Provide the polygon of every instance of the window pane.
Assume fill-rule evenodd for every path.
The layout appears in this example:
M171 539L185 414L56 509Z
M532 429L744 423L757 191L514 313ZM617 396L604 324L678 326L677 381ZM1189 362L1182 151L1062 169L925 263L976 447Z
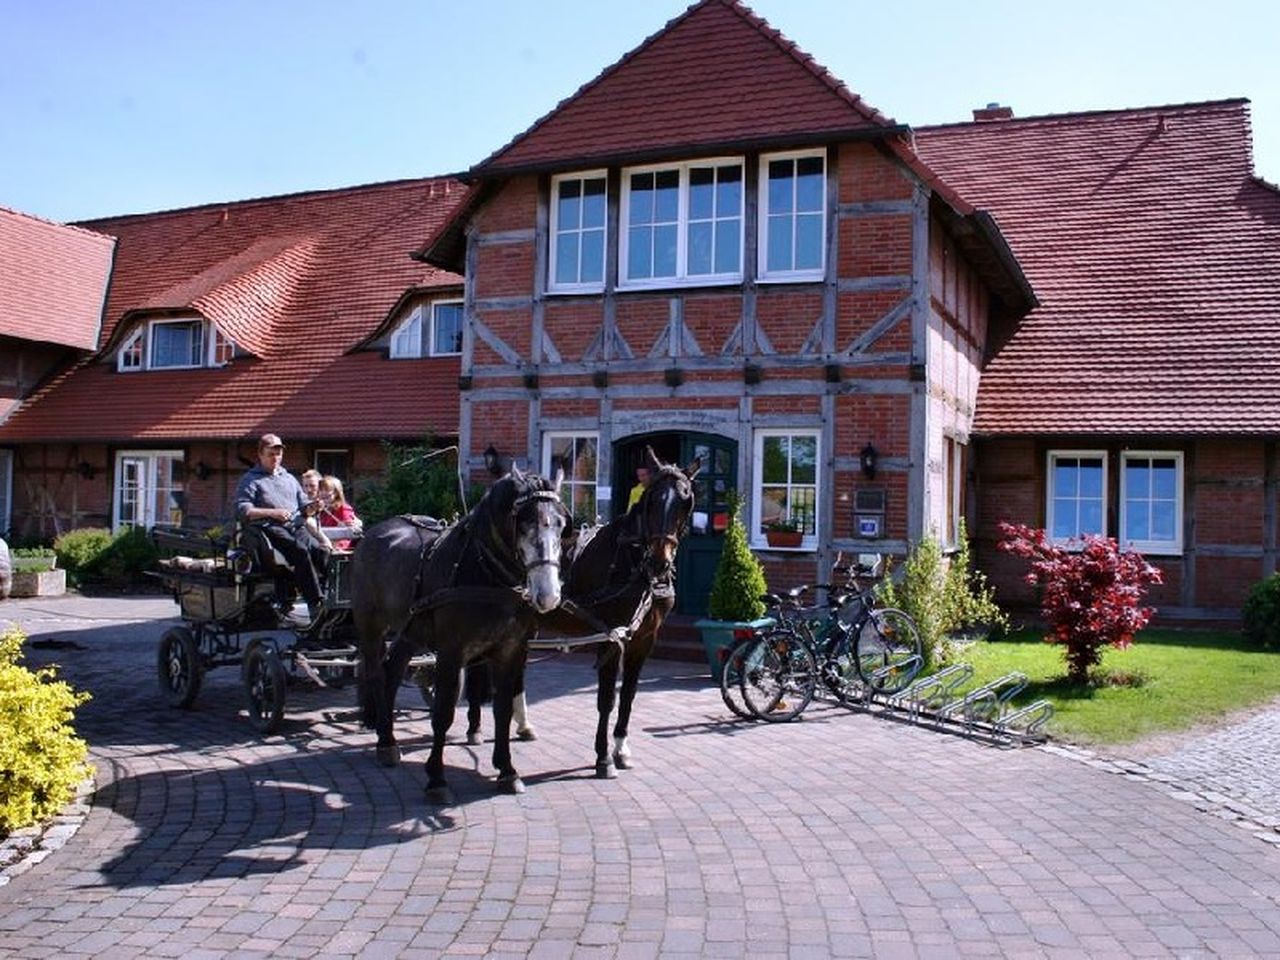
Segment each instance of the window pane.
M800 215L796 219L795 258L794 269L816 269L822 266L823 252L822 219L820 215Z
M677 253L678 231L677 225L673 224L659 226L654 228L653 276L658 277L666 277L675 276L677 271Z
M690 219L710 219L714 214L714 188L715 170L711 168L695 168L690 171L689 214Z
M737 273L741 271L741 251L742 247L740 221L739 219L721 221L716 224L715 237L715 257L714 272L720 274Z
M655 184L654 217L657 222L675 222L678 217L679 191L679 171L659 171L655 176Z
M575 480L586 480L594 483L596 479L596 460L597 440L592 437L583 437L577 439L575 446L575 459L573 475Z
M1130 498L1137 497L1146 498L1150 496L1151 487L1149 461L1143 460L1129 461L1126 467L1126 477L1127 493Z
M760 515L762 527L774 521L784 519L787 515L787 491L785 487L763 487L762 492L761 511Z
M1176 484L1176 461L1169 459L1152 460L1152 495L1157 498L1171 500L1176 498L1177 489Z
M1074 536L1078 533L1076 521L1076 501L1072 499L1055 498L1053 502L1053 521L1050 533L1053 539L1066 539Z
M434 349L437 354L461 353L462 313L462 304L448 303L450 304L436 304L434 312Z
M712 272L712 250L713 234L711 221L704 221L690 224L688 234L688 273L692 275L707 274Z
M767 484L786 483L788 479L788 437L765 437L763 441L763 450L762 481Z
M1104 534L1102 500L1084 500L1079 503L1080 517L1077 532L1081 535L1087 534L1100 535Z
M790 519L799 524L801 531L806 534L815 534L816 500L816 490L812 487L793 487L791 491L791 504Z
M814 483L816 479L816 450L817 444L816 437L808 436L796 436L791 439L791 479L793 483Z
M653 174L634 174L631 178L631 190L629 206L629 221L632 225L652 222L653 216Z
M629 233L628 264L627 276L634 279L645 278L652 276L652 253L651 249L652 237L651 228L643 227L632 227Z
M556 261L555 282L560 283L577 283L579 239L578 233L562 233L556 239Z
M1101 498L1103 493L1102 488L1102 480L1103 472L1101 459L1092 458L1078 460L1079 492L1082 497Z
M1174 541L1176 537L1176 504L1171 501L1157 501L1152 504L1151 511L1151 540Z
M584 228L603 228L605 222L606 200L606 185L603 177L585 181L581 223Z
M767 250L767 270L772 271L779 271L790 270L792 266L792 251L791 218L771 216L767 220L768 227Z
M1055 463L1053 475L1053 493L1059 497L1076 497L1078 490L1078 471L1075 465L1077 460L1058 459Z
M580 226L581 208L579 196L581 188L581 181L565 181L560 183L558 208L557 213L557 225L559 230L571 230Z
M191 366L199 364L201 355L198 323L182 323L180 324L158 324L152 328L151 367Z
M582 234L581 247L581 266L579 278L581 282L599 282L603 280L604 238L604 230L588 230Z
M821 211L824 206L825 181L823 174L823 159L814 157L797 160L796 199L796 209L800 211Z
M789 213L793 208L793 178L792 174L793 166L791 161L772 161L769 165L768 200L767 212L771 214Z
M739 215L742 207L742 168L736 165L731 167L723 167L719 169L716 203L717 214L722 217Z
M1126 526L1124 537L1125 541L1142 541L1150 539L1150 527L1147 501L1141 500L1127 499L1126 504Z

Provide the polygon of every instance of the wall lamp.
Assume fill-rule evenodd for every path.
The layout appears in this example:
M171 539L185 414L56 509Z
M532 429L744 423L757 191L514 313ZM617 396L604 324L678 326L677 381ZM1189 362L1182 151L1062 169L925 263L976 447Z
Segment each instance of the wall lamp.
M213 470L210 466L203 461L198 461L194 468L194 474L196 478L202 481L206 480L212 474Z
M874 479L877 470L878 462L878 452L870 441L860 450L860 465L862 473L868 479Z
M486 470L494 477L501 477L504 471L502 466L501 456L492 443L483 451L483 459Z
M80 477L86 480L92 480L96 474L96 469L93 464L83 461L78 464L77 471Z

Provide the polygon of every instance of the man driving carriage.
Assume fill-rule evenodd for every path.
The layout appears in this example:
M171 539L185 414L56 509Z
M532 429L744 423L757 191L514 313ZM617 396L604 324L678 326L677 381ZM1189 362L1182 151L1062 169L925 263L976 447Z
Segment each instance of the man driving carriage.
M283 467L284 444L277 435L269 433L259 439L257 451L258 463L241 477L235 494L234 507L237 518L242 524L255 526L293 569L296 584L307 606L310 617L314 619L323 595L320 572L326 569L327 551L321 542L314 537L303 521L313 506L296 478Z

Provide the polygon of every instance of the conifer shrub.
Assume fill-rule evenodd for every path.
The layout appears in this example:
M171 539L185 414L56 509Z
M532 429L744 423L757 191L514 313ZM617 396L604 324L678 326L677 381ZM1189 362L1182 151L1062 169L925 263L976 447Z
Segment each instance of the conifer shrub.
M1242 610L1244 638L1260 647L1272 649L1280 648L1280 571L1258 582L1249 591Z
M736 492L730 491L727 498L727 508L730 515L730 521L723 539L721 556L715 572L709 598L708 613L711 618L724 621L748 622L761 618L766 608L761 596L768 591L762 564L749 548L746 529L740 517L741 499Z
M77 786L93 771L87 762L87 744L75 734L72 724L76 708L89 699L89 693L74 691L68 683L58 680L53 666L32 671L21 665L21 648L26 636L15 627L0 635L0 838L19 828L45 821L73 798Z

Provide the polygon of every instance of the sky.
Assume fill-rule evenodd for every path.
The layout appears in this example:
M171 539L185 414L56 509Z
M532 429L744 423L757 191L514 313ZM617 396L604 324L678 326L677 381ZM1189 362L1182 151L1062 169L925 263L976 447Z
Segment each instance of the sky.
M687 7L687 0L364 0L0 0L0 205L61 222L464 171L496 150ZM1011 106L1019 117L1243 97L1251 100L1256 174L1280 182L1280 5L1273 0L1004 2L923 2L919 0L755 0L749 5L883 114L913 126L963 121L991 101Z

